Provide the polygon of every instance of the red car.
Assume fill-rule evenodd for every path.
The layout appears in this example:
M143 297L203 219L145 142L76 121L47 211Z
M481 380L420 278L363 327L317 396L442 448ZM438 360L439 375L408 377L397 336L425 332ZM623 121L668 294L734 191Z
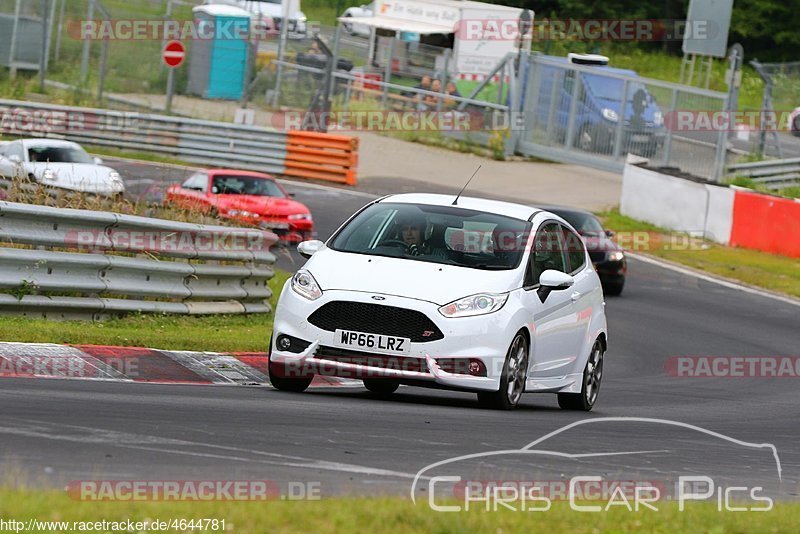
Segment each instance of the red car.
M232 219L242 224L271 229L284 241L297 242L310 239L313 228L313 220L308 208L303 204L291 199L293 195L286 192L270 175L254 172L220 169L210 169L196 172L181 184L174 184L167 189L164 204L189 209L197 209L221 218Z

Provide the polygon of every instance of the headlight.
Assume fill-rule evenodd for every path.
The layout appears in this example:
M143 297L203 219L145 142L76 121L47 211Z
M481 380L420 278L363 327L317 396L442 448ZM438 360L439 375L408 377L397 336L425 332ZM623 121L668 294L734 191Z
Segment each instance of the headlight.
M618 116L617 112L612 109L608 108L603 108L601 113L604 118L612 122L617 122L618 120Z
M664 123L663 119L663 115L661 111L655 111L653 115L653 119L654 123L656 126L660 126Z
M226 213L231 216L252 217L257 217L260 216L256 213L251 212L244 210L237 210L233 209L235 210L230 210Z
M624 253L625 252L619 251L613 251L608 254L608 261L621 261L625 258Z
M287 216L288 220L312 220L312 216L309 214L292 214Z
M498 294L482 293L462 298L439 308L439 312L446 317L465 317L481 315L492 313L500 309L505 303L508 297L508 293Z
M42 178L45 180L55 180L56 176L53 170L51 169L46 169L43 171Z
M315 300L322 296L322 291L311 273L305 270L300 270L291 278L291 286L294 291L305 298L311 300Z

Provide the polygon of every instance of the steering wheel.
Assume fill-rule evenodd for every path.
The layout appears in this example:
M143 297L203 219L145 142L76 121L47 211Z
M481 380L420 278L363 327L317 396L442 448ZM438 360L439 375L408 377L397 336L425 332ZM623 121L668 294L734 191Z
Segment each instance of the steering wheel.
M382 242L380 245L383 246L399 246L403 248L406 254L410 253L411 250L408 244L404 241L397 239L390 239Z

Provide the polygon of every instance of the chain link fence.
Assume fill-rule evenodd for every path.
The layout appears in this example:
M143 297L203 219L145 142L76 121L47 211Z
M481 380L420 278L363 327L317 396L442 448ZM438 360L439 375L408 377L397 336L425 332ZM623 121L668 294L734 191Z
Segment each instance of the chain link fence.
M649 159L654 166L675 167L686 173L709 179L716 179L720 172L725 150L725 137L718 131L679 130L671 119L678 110L703 110L709 113L726 110L726 94L640 77L633 71L568 63L566 59L547 56L533 56L530 60L524 111L525 123L518 147L524 154L563 161L578 162L615 171L621 170L628 153Z
M761 155L773 155L780 158L784 156L780 131L788 131L796 135L800 135L800 61L783 63L761 63L755 60L750 63L763 79L765 84L762 105L762 112L774 113L779 124L775 125L778 131L767 131L763 128L759 134L755 151Z

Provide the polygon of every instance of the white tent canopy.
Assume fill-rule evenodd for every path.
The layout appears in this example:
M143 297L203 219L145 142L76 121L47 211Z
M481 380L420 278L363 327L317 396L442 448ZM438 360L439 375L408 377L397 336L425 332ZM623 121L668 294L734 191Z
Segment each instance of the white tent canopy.
M453 33L457 30L454 25L441 25L424 22L407 20L378 15L379 16L352 18L354 17L338 17L337 20L341 22L385 29L392 31L416 33L425 35L430 34L444 34Z

